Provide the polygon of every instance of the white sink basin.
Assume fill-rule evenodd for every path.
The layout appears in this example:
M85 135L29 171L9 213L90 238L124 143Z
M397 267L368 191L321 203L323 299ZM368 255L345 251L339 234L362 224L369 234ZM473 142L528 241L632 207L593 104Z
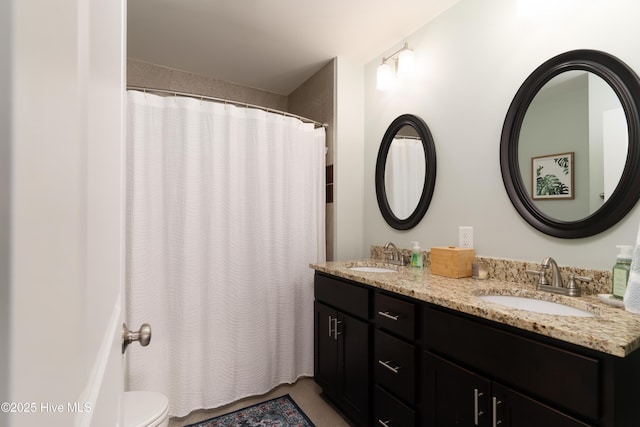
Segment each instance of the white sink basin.
M479 297L481 300L521 310L545 314L550 314L563 316L594 317L595 315L591 312L559 303L531 298L515 296L497 295L484 295Z
M393 273L397 272L396 270L382 267L366 266L358 266L356 267L350 267L347 269L351 270L363 272L384 273Z

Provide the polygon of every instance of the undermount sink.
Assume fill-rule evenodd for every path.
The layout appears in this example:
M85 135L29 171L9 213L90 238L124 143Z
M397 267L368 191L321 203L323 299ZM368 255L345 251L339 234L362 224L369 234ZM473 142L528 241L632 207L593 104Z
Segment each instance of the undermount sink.
M397 272L396 270L388 268L383 267L367 266L357 266L353 267L348 267L349 270L351 270L363 272L384 273L393 273Z
M545 314L565 316L588 317L593 317L596 315L591 312L573 307L560 303L519 296L497 295L483 295L478 298L484 301L516 309Z

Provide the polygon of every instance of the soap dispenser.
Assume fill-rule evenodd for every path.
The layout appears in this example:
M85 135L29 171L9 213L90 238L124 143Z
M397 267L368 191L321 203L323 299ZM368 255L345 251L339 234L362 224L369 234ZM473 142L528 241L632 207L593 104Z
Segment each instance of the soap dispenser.
M412 241L413 247L412 253L411 262L412 267L422 268L423 266L423 257L421 249L418 241Z
M613 268L612 273L612 280L613 284L612 291L614 298L623 299L627 286L629 276L633 247L628 245L617 245L619 252L616 263Z

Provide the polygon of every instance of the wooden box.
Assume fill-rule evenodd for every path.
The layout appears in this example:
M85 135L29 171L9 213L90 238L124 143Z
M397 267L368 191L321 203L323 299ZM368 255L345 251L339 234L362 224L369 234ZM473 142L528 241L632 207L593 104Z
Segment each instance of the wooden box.
M445 247L433 247L430 254L431 272L432 274L455 278L472 277L472 264L475 260L475 250L471 248Z

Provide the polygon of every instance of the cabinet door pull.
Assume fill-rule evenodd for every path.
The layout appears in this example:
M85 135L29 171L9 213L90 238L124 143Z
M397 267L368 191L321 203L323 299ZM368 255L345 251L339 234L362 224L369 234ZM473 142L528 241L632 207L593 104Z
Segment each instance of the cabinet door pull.
M338 325L342 323L342 321L339 321L337 317L335 318L334 319L334 339L337 340L338 340L338 335L341 335L342 333L338 331Z
M386 427L390 427L390 420L384 421L383 421L380 419L378 419L378 422L381 426Z
M332 316L329 315L328 317L329 323L329 328L328 332L330 338L331 337L333 336L333 326L332 328L333 320L334 320Z
M483 393L478 391L478 389L474 389L474 425L479 425L479 416L484 414L483 413L483 412L479 410L479 397L483 395Z
M390 312L386 311L378 311L378 314L389 319L396 321L399 319L399 315L392 315Z
M400 367L398 366L394 367L389 364L391 362L389 361L384 362L386 361L379 360L378 363L388 369L394 373L399 373L399 371Z
M492 425L493 427L497 427L498 425L502 424L502 421L498 419L497 412L497 406L502 403L502 402L495 397L492 397L492 403L493 421Z

